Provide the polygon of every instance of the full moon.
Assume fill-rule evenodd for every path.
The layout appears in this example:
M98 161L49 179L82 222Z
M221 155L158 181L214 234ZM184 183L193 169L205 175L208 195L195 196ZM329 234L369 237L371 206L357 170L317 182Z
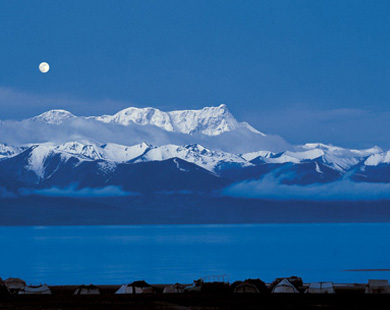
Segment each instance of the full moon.
M43 73L47 73L49 71L50 67L48 63L46 62L41 62L39 65L39 70Z

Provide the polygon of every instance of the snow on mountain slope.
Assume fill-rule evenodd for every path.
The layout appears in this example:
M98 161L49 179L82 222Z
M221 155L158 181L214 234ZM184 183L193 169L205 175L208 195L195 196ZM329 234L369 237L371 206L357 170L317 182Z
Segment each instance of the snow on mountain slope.
M70 156L77 157L80 161L85 160L91 161L98 160L102 160L119 163L126 162L130 161L140 156L151 147L145 143L140 144L132 146L127 146L115 144L111 143L102 145L97 145L93 143L68 142L57 146L54 145L50 147L47 143L46 146L50 148L52 152L60 154L66 159Z
M318 161L333 169L343 172L356 165L369 156L383 152L380 148L376 147L368 149L359 150L351 149L351 150L339 147L317 143L315 144L307 144L295 147L296 151L286 151L278 154L266 151L262 151L243 154L242 157L247 160L250 161L257 159L264 163L275 164L291 163L298 164L310 161ZM320 173L319 169L316 170Z
M102 145L101 148L103 150L106 159L116 162L127 162L132 160L135 158L139 157L145 153L145 152L151 148L148 144L144 143L139 144L132 146L128 146L120 145L112 143L107 143L109 144Z
M51 154L60 154L61 158L66 162L71 157L77 158L78 162L87 161L94 161L98 160L115 163L162 161L169 159L176 158L192 163L209 171L215 172L216 167L222 164L233 163L243 167L253 166L260 162L267 164L279 164L290 163L297 164L306 163L311 161L321 163L328 167L338 171L343 172L356 165L364 160L367 165L374 165L380 162L390 162L390 153L377 153L368 157L369 154L381 151L379 148L375 148L367 150L349 150L337 147L316 144L306 145L299 147L300 151L293 152L289 151L276 154L268 151L261 151L249 153L241 155L219 151L212 151L198 144L182 146L170 144L156 147L143 143L137 145L129 146L120 145L111 143L102 145L91 143L69 142L59 145L54 145L48 143L34 146L30 156L28 168L33 171L41 178L44 173L44 160ZM250 163L256 158L261 160L255 163ZM108 169L106 164L101 164L102 168ZM317 172L322 173L316 164ZM114 165L110 164L108 168L112 169Z
M389 164L390 162L390 151L388 151L386 152L374 154L368 157L364 162L365 165L368 166L377 166L380 164Z
M44 177L44 173L45 171L44 167L45 163L45 159L53 152L52 147L44 145L41 145L37 146L33 146L30 155L28 159L28 164L25 168L28 170L33 171L40 179Z
M199 145L189 145L185 146L169 145L157 147L151 149L134 162L153 161L160 161L173 158L179 158L188 162L193 163L205 169L213 172L216 166L221 163L237 163L244 167L253 165L239 155L218 151L211 151Z
M123 110L113 115L106 115L88 118L107 123L114 123L126 126L132 123L139 125L153 125L170 132L176 132L186 134L201 133L208 136L215 136L241 128L245 128L256 134L265 135L255 129L245 122L238 122L228 110L225 104L217 107L206 107L200 110L185 110L166 112L153 108L137 108L131 107Z
M210 136L214 136L226 132L232 131L238 128L246 128L255 133L265 136L264 134L258 131L245 122L241 123L237 121L231 113L227 109L226 105L223 104L217 107L206 107L200 110L185 110L168 112L177 131L187 134L191 134L197 132Z
M65 110L58 109L56 110L52 110L48 111L30 119L30 120L37 121L41 121L49 124L56 125L62 124L65 120L72 119L76 118L76 116L69 112Z
M305 150L320 149L329 152L335 155L335 156L346 157L366 157L371 155L374 154L383 152L383 150L377 146L367 149L358 150L354 149L347 149L340 147L318 143L307 143L307 144L297 147Z
M163 169L178 169L183 175L183 180L190 180L193 185L193 172L197 169L210 174L226 183L250 180L258 180L269 174L277 174L278 181L288 185L306 185L310 184L332 182L346 176L353 176L357 181L388 182L386 167L379 166L380 163L390 163L390 151L378 153L380 149L376 148L365 150L349 150L331 146L311 144L298 147L296 152L290 151L279 153L264 151L253 152L241 155L227 152L211 150L198 144L194 144L182 146L171 144L159 146L154 146L143 143L131 146L115 144L98 144L86 141L82 142L74 141L57 145L53 143L45 143L31 146L23 149L21 153L14 155L12 146L0 145L0 149L8 155L0 161L2 182L11 187L32 185L37 186L68 186L80 180L83 187L94 187L111 182L116 186L133 184L136 179L128 179L128 172L132 170L131 177L143 175L142 186L149 188L148 180L145 175L153 175L153 167L159 167L159 173L170 174Z
M357 150L355 149L347 149L339 147L318 143L314 144L306 144L299 147L307 150L321 150L325 153L322 155L322 159L325 164L334 169L341 171L345 171L356 165L364 159L369 156L379 153L383 152L379 147L375 147L368 149Z
M153 125L161 128L165 130L170 132L174 131L169 115L167 113L154 108L140 108L130 107L112 115L106 115L94 117L88 117L105 123L113 123L122 125L126 126L132 123L139 125Z
M253 165L238 155L217 151L211 151L199 145L190 145L184 146L170 145L166 145L159 147L150 146L145 143L132 146L127 146L112 144L99 145L93 144L83 144L79 142L69 142L61 145L45 144L32 146L26 168L36 173L40 179L44 176L46 159L57 154L61 157L63 162L67 161L71 158L76 158L78 162L89 161L103 161L99 166L105 170L112 170L116 163L134 162L135 163L155 161L161 161L174 158L178 158L194 164L207 170L213 172L216 166L222 163L236 163L244 167Z
M268 158L275 154L274 153L269 151L256 151L258 152L253 152L242 154L241 157L248 161L250 161L254 159L259 157L264 158Z
M57 146L56 146L52 149L54 152L80 157L80 159L95 160L104 159L105 157L104 153L103 153L99 147L93 144L89 144L85 145L81 143L77 142L70 142Z
M16 155L22 152L23 148L18 147L10 146L9 145L0 143L0 160L4 158L8 158Z
M264 161L268 163L284 163L288 162L295 163L299 163L304 160L312 160L316 158L320 157L324 155L323 151L319 149L313 149L308 151L300 152L293 152L287 151L279 155L279 156L264 158Z

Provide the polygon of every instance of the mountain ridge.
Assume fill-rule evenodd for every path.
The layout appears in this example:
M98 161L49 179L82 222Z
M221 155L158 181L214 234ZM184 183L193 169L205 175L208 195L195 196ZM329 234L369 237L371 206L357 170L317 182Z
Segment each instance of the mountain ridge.
M177 110L165 112L153 107L140 108L130 107L124 109L112 115L90 116L82 117L76 116L68 111L60 109L54 109L45 112L28 120L44 122L53 125L61 125L64 121L79 118L84 118L99 121L105 123L118 124L127 127L130 123L140 125L152 125L170 132L177 132L185 134L192 134L199 132L205 135L212 136L231 131L241 128L245 128L256 134L265 136L265 134L257 130L245 122L238 122L230 112L224 103L219 106L215 107L207 107L197 110Z
M122 193L122 189L126 191L156 192L161 191L203 191L210 195L236 184L249 185L264 179L288 186L312 186L344 180L356 182L390 183L390 179L387 175L390 170L390 151L384 151L379 147L357 150L319 143L309 143L302 145L290 145L280 138L262 133L244 122L237 121L224 104L216 107L208 107L198 110L186 110L165 112L154 108L127 108L113 115L93 116L76 116L65 110L51 110L29 119L14 123L5 121L1 126L0 137L0 187L15 194L33 190L46 191L52 187L76 189L114 187L117 193ZM20 138L15 144L5 141L10 137Z

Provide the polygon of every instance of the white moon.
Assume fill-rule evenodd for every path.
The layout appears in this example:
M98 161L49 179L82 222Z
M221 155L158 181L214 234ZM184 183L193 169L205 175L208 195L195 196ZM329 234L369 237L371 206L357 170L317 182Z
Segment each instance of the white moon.
M39 65L39 70L43 73L47 73L49 71L50 67L48 63L46 62L41 62Z

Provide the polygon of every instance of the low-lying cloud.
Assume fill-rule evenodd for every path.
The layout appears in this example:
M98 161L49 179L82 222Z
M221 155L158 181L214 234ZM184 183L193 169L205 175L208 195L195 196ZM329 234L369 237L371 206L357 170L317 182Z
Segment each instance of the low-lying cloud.
M246 181L234 184L226 188L222 192L222 196L227 196L243 198L252 198L278 200L313 200L317 201L322 200L342 201L367 200L379 200L390 199L390 183L376 183L354 182L348 179L344 179L330 183L320 184L319 183L307 185L290 185L282 184L272 175L268 175L260 180Z
M39 189L35 190L25 189L21 191L21 194L26 196L31 195L38 195L56 197L108 197L131 196L138 195L138 193L129 192L123 191L120 187L116 186L109 186L102 188L87 188L77 189L76 186L70 186L66 188L53 187L46 189Z

